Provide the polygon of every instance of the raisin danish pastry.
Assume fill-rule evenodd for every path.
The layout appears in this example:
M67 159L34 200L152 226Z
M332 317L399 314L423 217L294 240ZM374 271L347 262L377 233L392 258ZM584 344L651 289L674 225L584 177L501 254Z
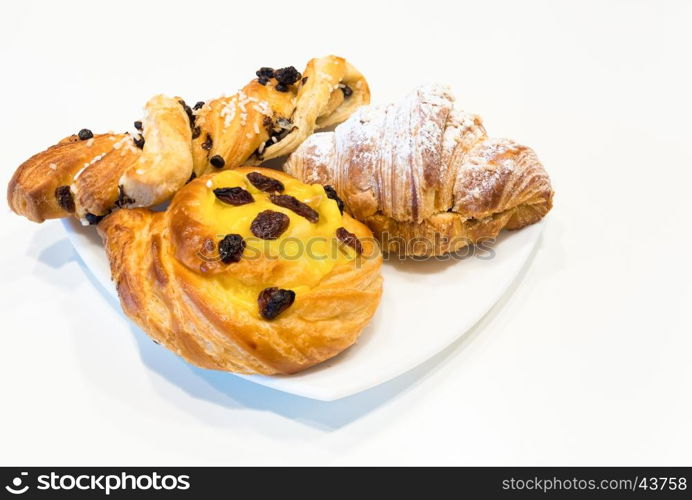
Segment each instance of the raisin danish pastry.
M488 138L480 117L454 108L454 99L447 87L439 85L421 86L399 102L383 106L365 106L333 131L311 135L290 157L283 168L290 174L304 181L331 184L343 199L351 214L371 228L386 252L419 256L441 255L496 236L503 229L518 229L538 221L551 209L553 193L548 175L532 150L511 140Z
M352 345L377 309L382 290L381 254L369 228L340 211L342 207L331 189L316 184L308 185L278 171L253 167L242 168L204 175L187 184L174 197L166 211L158 213L145 208L115 211L99 224L123 310L155 340L197 366L240 373L281 374L295 373L332 357Z
M95 224L114 207L142 207L153 206L167 200L190 179L215 170L230 169L245 164L259 164L264 160L290 153L315 130L337 124L346 119L358 107L369 102L369 88L363 76L342 57L328 56L310 61L302 74L292 67L279 69L261 68L254 79L235 95L198 103L191 108L180 98L156 96L147 103L143 120L135 122L135 131L125 134L94 134L86 128L33 156L18 168L8 186L8 203L15 212L37 222L74 214L86 224Z

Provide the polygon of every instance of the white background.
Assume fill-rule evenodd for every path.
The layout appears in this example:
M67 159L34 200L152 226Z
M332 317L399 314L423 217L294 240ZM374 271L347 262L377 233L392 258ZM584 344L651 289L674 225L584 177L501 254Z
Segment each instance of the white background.
M0 462L4 464L578 464L692 464L692 376L690 182L692 4L688 2L382 2L342 2L164 2L3 2L0 11L1 178L4 184L25 158L84 126L98 131L128 129L149 96L160 92L182 95L190 102L237 90L261 65L302 67L309 58L330 53L346 56L369 78L375 103L396 97L424 81L446 81L453 85L462 108L481 114L491 135L512 137L534 148L551 175L557 194L538 252L518 285L465 339L418 369L373 390L329 404L278 393L228 375L196 370L146 339L92 283L55 220L37 226L0 208L0 315Z

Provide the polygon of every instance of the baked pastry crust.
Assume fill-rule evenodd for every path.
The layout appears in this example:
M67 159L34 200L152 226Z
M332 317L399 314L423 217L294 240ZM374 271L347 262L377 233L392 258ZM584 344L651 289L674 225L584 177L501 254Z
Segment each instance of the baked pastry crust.
M352 345L377 308L382 291L381 254L369 228L345 214L341 215L335 201L328 198L321 185L308 186L278 171L253 167L243 167L232 171L205 175L192 181L178 192L165 212L156 212L143 208L116 211L100 222L98 229L103 238L123 310L151 337L197 366L240 373L284 374L297 372L330 358ZM249 172L259 172L285 184L284 194L294 196L314 209L319 215L318 222L312 222L291 210L274 205L269 199L270 194L257 189L246 179ZM288 229L275 240L252 239L250 228L253 218L268 207L290 218ZM257 299L261 291L272 286L295 291L295 302L273 319L263 318ZM222 262L216 249L225 232L241 234L247 245L238 262ZM214 190L223 187L241 187L251 193L255 201L239 206L226 204L215 196ZM341 243L333 248L320 246L321 237L330 241L339 226L355 235L362 243L362 254ZM319 242L310 251L296 252L294 245L301 244L306 251L312 239Z
M18 168L8 186L8 202L13 211L36 222L74 214L85 223L96 223L116 206L129 208L154 206L168 199L192 177L218 170L235 168L244 164L259 164L265 160L288 154L316 129L328 127L344 120L358 107L369 102L370 92L364 77L347 61L336 55L311 60L298 80L289 84L281 83L275 78L255 79L233 96L214 99L192 109L180 98L157 95L146 103L142 130L124 134L101 134L82 140L76 135L70 136L44 151L33 156ZM62 188L62 205L55 194L58 188Z
M365 106L332 132L313 134L290 156L284 167L286 172L305 181L333 185L354 217L368 225L380 241L385 252L422 256L441 255L496 236L503 229L518 229L541 219L551 209L553 193L549 178L533 150L508 139L489 138L479 117L454 108L454 99L447 87L439 85L421 86L399 102L384 106Z

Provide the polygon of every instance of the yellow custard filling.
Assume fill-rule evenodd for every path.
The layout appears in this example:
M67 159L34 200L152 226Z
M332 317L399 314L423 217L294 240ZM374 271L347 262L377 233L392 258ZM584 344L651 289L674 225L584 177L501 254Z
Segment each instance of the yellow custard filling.
M315 286L339 264L355 259L357 255L352 248L339 243L336 237L336 230L343 225L343 217L335 201L327 197L323 185L307 185L295 179L280 178L285 190L279 193L269 193L258 189L247 179L247 172L228 170L215 175L206 181L206 194L199 198L199 220L213 232L217 243L228 234L239 234L246 244L240 262L225 264L225 272L214 275L213 281L231 295L231 300L244 302L256 310L257 294L266 287L275 287L290 289L296 292L297 296ZM268 210L285 214L289 219L288 228L277 238L272 240L259 238L251 232L251 225L259 213ZM319 213L319 221L313 222L289 209L275 204L269 199L271 194L291 195ZM236 206L221 201L214 193L214 189L239 187L251 193L254 202ZM271 173L267 174L262 168L262 174L271 177ZM247 266L240 273L240 265Z

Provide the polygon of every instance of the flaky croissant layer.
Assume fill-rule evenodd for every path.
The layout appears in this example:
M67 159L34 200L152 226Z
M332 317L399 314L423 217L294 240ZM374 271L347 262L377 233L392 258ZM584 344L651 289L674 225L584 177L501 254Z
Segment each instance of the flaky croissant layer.
M123 310L151 337L197 366L241 373L294 373L331 358L354 343L377 309L382 291L381 255L368 227L341 213L336 199L322 185L306 185L283 173L254 166L198 177L178 192L164 213L142 208L116 211L99 224Z
M307 139L289 158L285 166L288 173L307 182L315 182L333 185L354 217L368 225L381 242L384 251L407 255L440 255L497 235L503 229L518 229L541 219L551 209L553 192L548 175L532 150L511 140L489 138L479 117L454 108L454 99L447 87L439 85L421 86L399 102L381 106L364 106L333 132L317 133Z

